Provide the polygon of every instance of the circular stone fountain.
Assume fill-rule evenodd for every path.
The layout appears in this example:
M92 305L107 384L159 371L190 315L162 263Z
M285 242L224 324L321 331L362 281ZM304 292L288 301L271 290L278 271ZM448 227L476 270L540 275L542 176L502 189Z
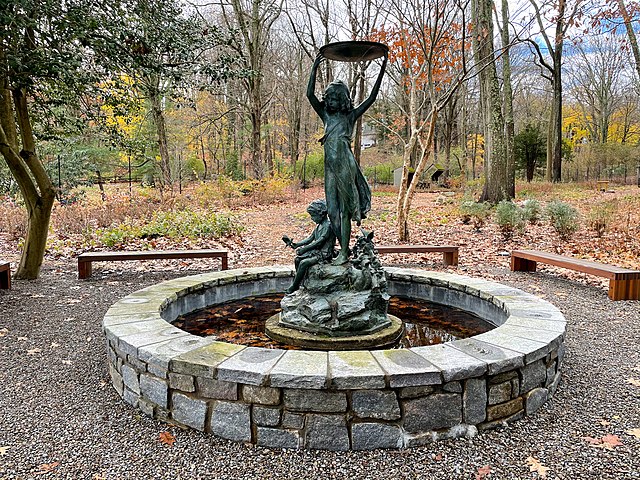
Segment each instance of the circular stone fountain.
M390 295L427 300L472 312L495 325L495 329L477 336L437 345L391 350L315 351L267 349L230 344L192 335L169 324L178 316L211 305L252 296L282 292L290 285L294 270L286 267L264 267L217 272L175 279L135 292L114 304L106 314L102 325L108 341L109 370L114 388L125 401L150 416L212 433L223 438L271 447L338 450L412 447L447 438L474 436L480 430L496 427L535 412L556 391L564 349L565 318L553 305L523 291L488 281L446 273L394 268L385 268Z

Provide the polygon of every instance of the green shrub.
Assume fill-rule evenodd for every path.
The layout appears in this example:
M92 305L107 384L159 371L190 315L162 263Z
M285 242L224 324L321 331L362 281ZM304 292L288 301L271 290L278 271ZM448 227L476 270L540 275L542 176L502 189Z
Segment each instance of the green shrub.
M96 230L97 237L103 244L109 247L124 244L135 239L145 238L149 239L163 237L178 240L186 238L219 238L238 234L244 229L235 218L227 214L214 212L202 213L186 210L180 211L159 211L154 213L148 222L139 224L133 223L129 220L110 228Z
M555 200L547 204L545 213L550 223L563 240L566 240L572 236L579 228L579 218L578 211L568 203L559 200Z
M524 203L521 210L522 216L524 221L532 224L536 224L540 219L541 208L539 202L535 199L527 199Z
M514 231L523 232L525 227L525 223L522 210L511 201L503 200L497 205L495 218L500 230L505 238L509 238L513 235Z
M479 230L490 216L490 205L485 202L476 202L469 200L462 203L459 209L463 223L466 224L472 223L475 229Z
M596 232L596 236L600 237L607 231L618 210L618 203L614 200L597 203L587 216L587 222L588 228Z

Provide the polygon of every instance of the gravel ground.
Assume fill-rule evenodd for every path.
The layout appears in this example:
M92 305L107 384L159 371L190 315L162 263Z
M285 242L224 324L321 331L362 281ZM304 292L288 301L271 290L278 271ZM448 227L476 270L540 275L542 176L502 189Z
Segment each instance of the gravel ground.
M203 479L330 478L519 479L540 478L539 473L531 472L526 459L534 456L547 469L546 478L577 479L640 479L640 439L625 432L640 428L640 387L629 382L630 378L640 379L640 302L609 302L605 290L547 273L526 274L512 273L500 266L485 271L495 279L543 297L559 307L568 318L567 348L563 369L564 378L553 400L534 415L502 429L481 433L473 439L448 441L410 450L336 453L315 451L279 451L221 440L198 432L182 430L145 417L123 403L110 386L106 365L106 355L100 324L109 305L130 292L159 281L200 271L170 273L159 271L105 271L99 264L97 272L89 281L79 281L69 264L48 262L38 282L15 281L11 292L0 291L0 479L58 478L63 479ZM617 435L622 444L610 450L591 445L584 437L600 438L608 434ZM177 437L172 447L160 443L159 433L168 430Z

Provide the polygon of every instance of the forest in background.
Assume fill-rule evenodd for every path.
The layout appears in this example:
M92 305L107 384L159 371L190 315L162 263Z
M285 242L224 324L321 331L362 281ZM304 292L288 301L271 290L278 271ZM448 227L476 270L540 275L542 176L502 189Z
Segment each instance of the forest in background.
M404 178L398 197L398 238L407 241L410 202L421 180L437 169L444 170L443 182L460 189L482 187L481 199L494 202L515 197L515 178L546 179L553 182L610 179L633 182L640 159L640 58L635 34L640 26L638 3L613 0L605 3L580 0L524 1L519 4L489 0L339 0L229 0L198 4L169 0L68 1L22 0L7 2L0 12L3 32L0 54L2 77L0 192L15 198L19 191L29 216L25 253L38 236L34 252L43 250L51 207L56 197L62 204L75 201L78 185L126 182L151 186L168 196L192 181L211 182L211 189L224 190L234 181L244 181L246 190L280 182L308 183L322 178L321 124L305 98L309 70L321 45L340 40L376 40L390 45L388 70L378 100L355 133L354 152L368 178L376 183L392 183L394 170L401 167ZM317 80L320 93L332 79L343 79L350 85L355 104L365 98L380 66L377 61L342 64L327 61Z

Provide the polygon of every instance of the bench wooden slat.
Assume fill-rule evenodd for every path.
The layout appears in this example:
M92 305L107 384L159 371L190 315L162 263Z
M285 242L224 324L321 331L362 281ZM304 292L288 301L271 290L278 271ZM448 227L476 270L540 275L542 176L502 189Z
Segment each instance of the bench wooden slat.
M87 252L83 253L78 256L78 271L80 279L88 278L92 272L92 262L103 261L128 261L137 260L199 258L221 258L222 264L222 270L228 269L228 251L224 249L203 249L199 250L158 250L136 251L125 251Z
M613 300L640 300L640 271L637 271L615 266L582 259L573 258L552 253L532 250L513 250L511 257L511 271L536 271L536 264L539 262L610 279L609 288L609 297Z
M386 245L384 246L375 246L379 254L406 253L417 253L442 252L445 265L458 265L458 253L459 247L451 245Z
M120 251L98 252L89 252L83 253L78 256L78 261L121 261L134 260L157 259L201 258L211 258L225 256L229 252L226 250L217 250L206 249L202 250L159 250L137 251Z
M0 262L0 289L11 289L11 277L10 262Z

